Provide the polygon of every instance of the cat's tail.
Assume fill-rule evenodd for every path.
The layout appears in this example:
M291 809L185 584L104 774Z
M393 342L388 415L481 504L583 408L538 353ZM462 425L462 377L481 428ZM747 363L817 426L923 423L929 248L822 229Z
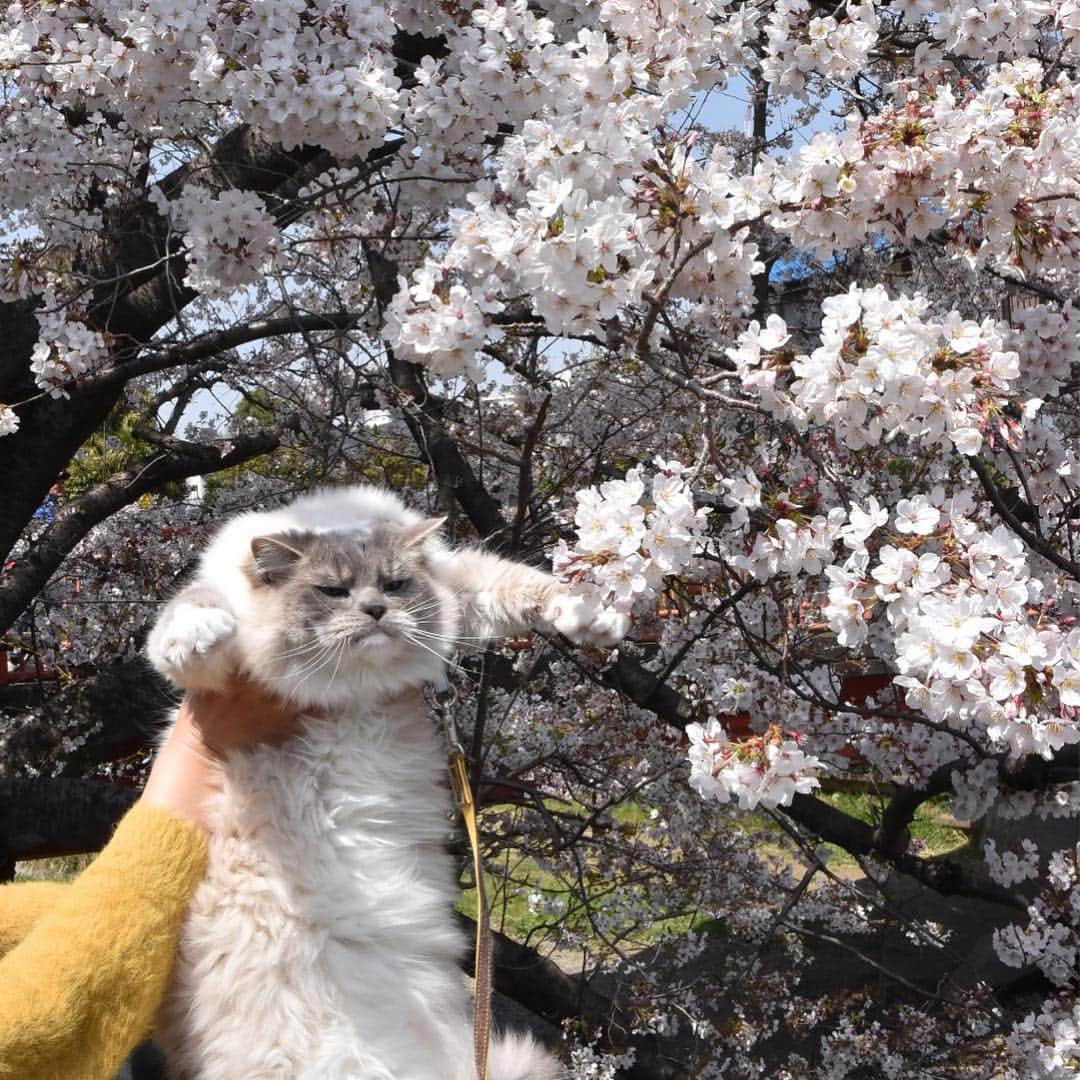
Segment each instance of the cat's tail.
M517 1034L501 1034L493 1037L489 1055L489 1080L565 1080L566 1074L559 1062L554 1058L530 1036Z

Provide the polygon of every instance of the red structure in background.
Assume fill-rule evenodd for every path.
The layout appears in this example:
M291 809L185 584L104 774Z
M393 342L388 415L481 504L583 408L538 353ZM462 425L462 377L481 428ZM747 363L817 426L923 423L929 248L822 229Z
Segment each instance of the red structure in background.
M840 683L842 697L851 712L860 713L865 709L867 699L879 691L887 688L892 684L893 676L888 673L846 675L842 677ZM733 740L750 737L755 733L751 723L751 715L747 710L731 714L721 714L716 717L723 725L729 737ZM860 756L854 751L849 749L840 751L845 756L858 760ZM898 711L906 711L906 706L901 700L896 706Z
M58 680L59 674L55 671L47 668L39 661L29 662L27 657L21 658L16 665L12 667L8 650L0 649L0 687L18 683L29 683Z

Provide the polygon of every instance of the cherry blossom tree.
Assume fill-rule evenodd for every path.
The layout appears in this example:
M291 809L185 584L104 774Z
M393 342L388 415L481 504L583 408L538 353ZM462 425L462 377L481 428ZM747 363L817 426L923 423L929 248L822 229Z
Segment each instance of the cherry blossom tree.
M0 615L8 683L0 690L2 858L94 847L129 798L162 697L137 658L148 617L222 515L326 481L384 482L449 515L453 534L553 569L571 585L585 616L630 613L634 629L616 650L583 649L539 636L461 659L454 703L487 795L486 840L502 903L528 907L533 976L518 994L568 1027L575 1076L1072 1078L1080 1069L1080 693L1078 423L1080 239L1080 7L1072 0L896 0L826 7L807 0L630 0L469 2L32 0L0 15L0 550ZM970 842L956 854L922 852L911 826L931 806L970 826ZM591 982L534 959L555 949L584 957ZM869 821L833 796L852 786L868 792ZM829 983L841 957L851 985Z

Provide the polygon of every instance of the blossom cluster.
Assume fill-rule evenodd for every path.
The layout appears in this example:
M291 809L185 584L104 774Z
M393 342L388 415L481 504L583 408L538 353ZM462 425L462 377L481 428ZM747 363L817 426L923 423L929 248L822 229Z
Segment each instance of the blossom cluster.
M35 79L58 106L81 103L118 110L131 125L175 129L192 119L211 119L215 104L243 112L271 138L288 147L314 142L346 155L377 144L400 113L397 80L388 48L397 29L385 4L320 5L310 10L292 0L195 7L160 1L136 6L115 0L95 4L97 18L87 19L80 5L10 5L7 15L7 32L0 42L0 63L14 58L25 64L24 76Z
M749 177L737 176L728 152L719 147L701 164L685 148L652 156L643 169L607 144L559 141L556 126L528 120L521 136L507 141L495 187L473 196L474 208L457 217L454 244L428 271L453 276L460 287L492 292L492 273L509 293L522 286L533 296L534 308L552 330L591 330L637 299L661 271L669 229L676 227L687 242L705 241L704 254L684 269L674 291L689 297L706 294L713 309L740 312L750 294L750 276L757 270L756 248L737 227L763 217L802 248L828 255L832 249L864 242L863 221L886 219L907 239L950 224L979 259L1059 268L1080 246L1066 209L1074 189L1069 166L1044 158L1075 124L1077 101L1061 80L1035 102L1041 70L1032 60L996 72L990 89L961 100L935 82L920 83L895 110L853 124L845 137L820 132L785 164L766 158ZM970 325L944 325L935 341L932 331L917 345L939 365L941 409L921 418L933 428L946 414L951 397L969 405L976 389L964 382L986 374L998 384L1016 375L998 328L984 323L981 339ZM799 64L780 56L777 65L792 76L844 60L858 70L878 25L868 4L838 27L830 17L810 20L810 40ZM850 396L857 400L882 388L872 360L857 368ZM396 327L411 317L425 321L424 303L406 293L396 313ZM565 172L597 154L606 166L585 177ZM595 245L589 230L573 227L586 220L618 242ZM972 424L957 424L958 445L976 446ZM562 270L555 293L553 270L556 257ZM848 437L857 439L858 421L851 418ZM622 177L620 193L611 193L611 181ZM522 191L521 176L531 176L531 186ZM967 353L986 360L982 371ZM835 351L842 342L826 342L823 349ZM816 365L807 377L824 377ZM945 349L964 359L938 355ZM845 33L863 43L852 47ZM923 312L908 311L911 323Z
M1080 1003L1071 1003L1064 995L1060 1000L1049 999L1038 1014L1030 1014L1010 1032L1009 1043L1014 1053L1024 1061L1032 1076L1037 1076L1046 1080L1073 1080L1080 1065Z
M260 198L253 193L229 189L216 194L190 185L175 202L170 202L157 187L151 193L151 199L161 212L169 217L177 229L183 233L187 248L187 269L185 284L205 296L212 297L225 294L241 286L259 281L272 268L280 236L273 219Z
M991 741L1017 756L1032 752L1048 757L1065 745L1080 741L1074 710L1080 705L1080 634L1047 621L1041 625L1029 618L1027 604L1039 599L1040 582L1032 580L1018 540L1000 526L989 532L971 529L964 535L965 521L950 522L960 552L947 561L930 551L920 555L906 581L901 568L888 596L888 616L896 631L897 662L909 704L936 718L962 727L973 722L984 728Z
M813 5L807 0L790 0L772 7L763 28L767 47L762 65L762 75L780 93L800 94L806 90L808 76L814 74L831 79L848 78L866 64L869 51L877 41L880 20L873 4L849 5L840 21L832 15L822 17L810 14Z
M890 299L883 285L867 289L853 285L847 293L824 300L820 345L807 356L786 348L791 337L781 316L771 315L764 328L753 322L730 353L745 387L757 393L766 409L803 427L810 424L829 425L851 450L874 446L902 435L929 445L950 444L963 454L978 454L996 415L1010 399L1009 391L1020 370L1018 353L1006 347L1010 329L987 317L980 324L953 312L942 322L927 317L930 300L920 295Z
M795 740L774 733L761 738L732 742L718 720L712 719L704 725L692 723L686 727L690 742L690 785L704 798L724 802L736 800L741 809L751 810L759 806L770 809L791 804L794 794L806 794L819 786L817 775L824 765L819 759L804 752Z
M1008 887L1023 881L1037 878L1039 871L1039 857L1038 846L1030 839L1024 837L1021 843L1023 853L1019 855L1012 851L998 853L996 843L992 838L984 842L984 858L991 878L999 884Z
M1072 137L1080 104L1070 79L1054 76L1037 60L1024 58L992 68L984 86L958 93L931 62L920 76L894 84L894 104L866 118L851 112L844 134L821 132L783 164L771 159L758 166L763 175L773 176L772 190L777 206L768 221L802 250L812 250L824 259L834 250L865 242L864 221L877 221L903 244L943 229L973 265L996 265L1012 275L1042 270L1054 275L1075 268L1080 249L1076 227L1068 206L1076 194L1075 141Z
M1002 962L1013 967L1022 967L1034 963L1055 986L1062 988L1080 989L1080 842L1070 848L1060 849L1051 854L1043 886L1028 908L1028 917L1025 925L1008 925L994 932L993 941L995 952Z
M1028 3L1014 0L979 0L975 3L949 3L940 13L935 36L941 40L942 48L957 55L976 59L991 56L1014 56L1031 47L1047 17L1053 15L1054 5L1041 0ZM929 15L931 9L925 0L907 0L901 7L908 19Z
M38 387L53 398L67 398L70 386L80 377L102 365L108 355L104 336L81 322L68 320L63 309L50 308L36 315L39 328L38 340L32 351L30 367ZM7 435L16 429L9 420Z
M569 582L580 596L627 613L653 599L667 577L686 572L700 552L708 510L695 507L688 472L678 461L657 459L651 479L643 468L631 468L623 478L577 492L574 520L577 536L573 547L560 540L552 556L554 572Z
M846 741L884 773L918 779L957 756L958 747L948 730L976 734L988 749L1018 758L1033 753L1049 758L1063 747L1080 741L1077 709L1080 704L1080 634L1070 621L1052 618L1057 600L1044 578L1033 572L1022 541L1008 527L992 522L968 492L937 486L925 493L912 492L884 503L875 496L813 516L801 503L812 505L805 481L790 487L749 471L722 481L732 508L723 537L725 561L764 582L781 575L802 582L806 622L821 619L839 645L889 667L909 709L940 727L915 737L891 723L838 716L833 728L812 722L822 747L834 750ZM703 686L709 665L721 661L730 672L733 660L702 651ZM959 778L956 790L969 802L978 788ZM808 686L808 691L826 701L836 693L825 686ZM741 700L756 700L753 693L742 693ZM994 769L987 765L993 790Z
M486 341L497 337L497 332L490 331L488 315L500 311L504 305L495 298L498 290L493 290L489 298L460 284L449 284L448 276L429 263L418 270L411 281L404 280L387 317L386 328L388 339L402 358L423 364L434 373L447 378L463 374L476 379L481 369L476 357Z
M832 507L826 515L817 515L802 521L789 517L777 517L771 529L757 532L749 551L733 551L728 560L732 566L750 573L754 578L763 581L780 574L815 573L832 561L834 547L845 528L847 514L843 507ZM729 522L729 528L737 529L747 523L748 509L760 506L760 483L749 475L746 481L728 479L723 482L728 488L728 500L735 504L736 510Z
M550 18L537 18L522 1L497 6L489 0L472 11L470 25L458 29L456 38L480 59L461 71L451 62L422 64L415 104L423 119L436 118L468 140L477 123L506 122L518 129L503 141L493 178L476 183L464 206L450 214L451 242L446 250L431 254L400 291L387 321L387 337L394 348L442 373L468 371L469 354L483 342L478 320L464 333L443 309L456 288L456 307L491 312L491 296L528 294L534 311L554 332L593 332L641 298L673 262L676 230L690 243L704 238L708 248L676 288L687 295L711 286L710 302L732 301L735 308L748 302L757 249L744 234L729 235L674 209L699 186L690 173L699 168L680 143L657 149L647 132L684 104L696 70L705 63L714 29L709 4L678 2L667 13L610 2L599 5L615 34L582 28L558 42ZM709 197L736 207L741 189L733 180L734 162L720 153L711 170L718 177ZM649 72L661 58L667 72L657 81ZM443 293L430 291L430 280L442 283ZM654 94L635 94L635 88L649 85ZM542 114L534 106L540 97L548 103ZM722 52L735 56L728 38Z
M1074 364L1080 361L1080 334L1075 330L1080 313L1072 303L1058 307L1042 302L1014 312L1013 320L1016 328L1011 344L1019 354L1024 375L1025 391L1035 397L1046 398L1056 394L1067 380Z
M1033 620L1028 611L1041 600L1042 581L1032 577L1022 542L1004 526L984 529L971 517L972 502L938 491L900 501L891 514L872 497L868 506L850 512L867 524L844 539L853 550L844 562L824 568L831 585L822 612L841 643L856 647L867 640L880 603L889 631L898 675L894 683L905 688L907 704L934 720L963 730L975 726L996 746L1018 757L1032 752L1048 757L1063 746L1080 741L1075 711L1080 704L1080 632L1045 619ZM887 543L877 535L892 523Z
M552 331L592 330L640 297L653 278L654 259L643 258L638 218L625 196L595 199L570 179L542 175L526 206L511 214L490 204L488 192L478 191L472 211L455 217L455 240L441 258L428 260L399 291L387 319L386 334L392 346L408 358L423 362L439 374L473 373L475 356L487 339L497 340L501 332L488 316L504 309L499 297L510 292L528 291L536 311Z
M629 1068L634 1064L636 1053L632 1047L626 1052L615 1054L605 1053L597 1048L596 1039L592 1042L582 1043L576 1040L570 1052L570 1080L616 1080L624 1068Z

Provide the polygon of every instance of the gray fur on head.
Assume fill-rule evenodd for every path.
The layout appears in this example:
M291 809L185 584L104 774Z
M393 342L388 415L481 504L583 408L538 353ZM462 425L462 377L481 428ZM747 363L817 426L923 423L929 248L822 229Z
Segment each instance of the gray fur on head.
M255 537L251 542L251 559L247 569L257 596L263 646L259 651L258 674L266 676L265 665L275 665L274 684L293 696L322 698L323 683L336 682L354 686L375 668L382 676L389 665L416 685L440 677L443 663L454 647L457 624L452 595L435 581L422 542L442 524L437 520L411 525L382 524L364 533L292 531Z

